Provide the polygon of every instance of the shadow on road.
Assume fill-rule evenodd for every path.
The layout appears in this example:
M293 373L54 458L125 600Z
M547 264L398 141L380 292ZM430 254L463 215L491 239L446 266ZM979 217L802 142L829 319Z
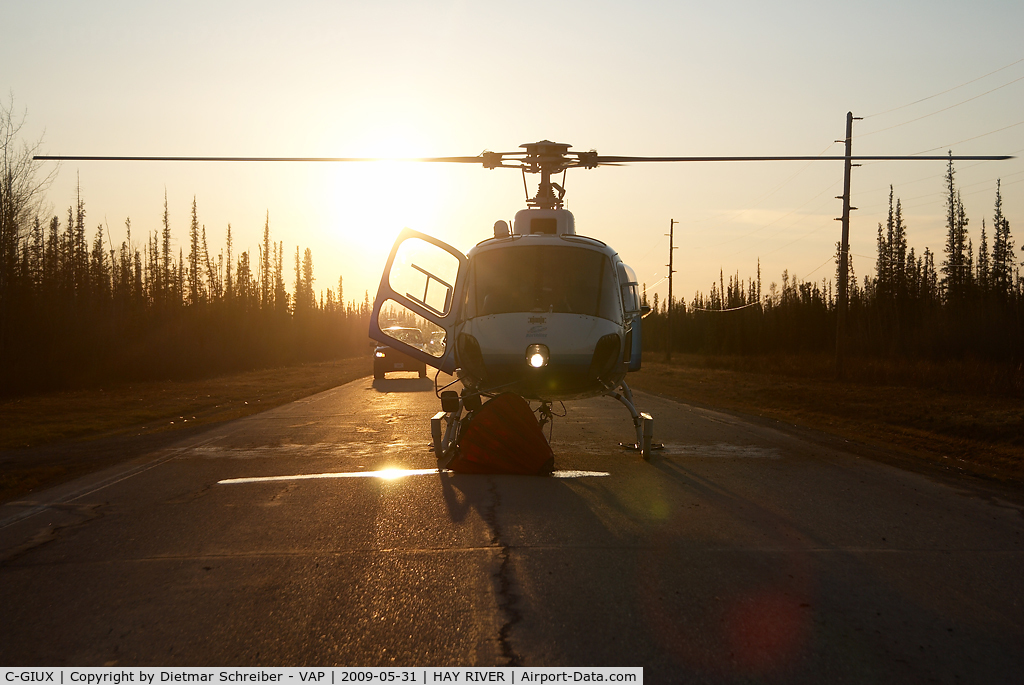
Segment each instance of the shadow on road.
M387 378L383 379L375 379L371 385L376 391L384 393L389 392L423 392L432 391L434 387L433 379L428 378Z

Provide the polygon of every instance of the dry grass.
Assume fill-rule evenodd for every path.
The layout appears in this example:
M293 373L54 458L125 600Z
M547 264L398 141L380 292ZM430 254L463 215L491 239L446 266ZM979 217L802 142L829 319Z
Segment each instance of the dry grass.
M849 359L847 381L835 381L830 357L706 357L683 354L669 364L650 358L644 360L644 370L629 377L632 386L685 401L774 419L822 431L897 453L912 460L1007 482L1024 483L1024 409L1020 368L1001 368L974 362L955 364L897 363Z
M344 360L260 370L202 380L153 382L120 385L104 388L28 396L0 403L0 449L31 447L62 440L86 436L95 437L127 432L142 433L184 427L191 423L206 423L224 421L261 411L350 381L371 373L372 361L368 356Z
M166 442L183 429L230 420L278 406L368 375L373 367L369 356L351 359L262 370L202 380L115 385L108 388L30 395L0 403L0 502L119 462L148 447Z

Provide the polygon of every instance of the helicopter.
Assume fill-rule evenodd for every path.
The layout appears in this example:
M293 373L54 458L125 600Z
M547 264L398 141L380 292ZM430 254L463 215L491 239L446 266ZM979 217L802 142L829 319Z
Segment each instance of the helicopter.
M852 113L846 115L846 155L730 157L710 156L651 157L599 155L595 150L574 151L570 145L546 140L520 145L521 150L460 157L396 158L389 161L481 164L485 169L520 168L525 186L527 173L541 175L536 193L515 216L511 226L503 219L494 223L493 234L465 253L431 236L405 227L389 253L372 309L369 334L372 339L440 372L457 376L451 384L435 389L442 407L431 419L431 438L440 469L452 462L463 427L489 398L508 393L537 402L540 428L554 420L553 403L602 396L614 397L628 409L635 431L635 443L623 444L648 461L657 445L653 442L654 418L637 408L625 375L641 368L642 320L651 310L640 301L636 274L608 244L576 233L574 215L563 207L566 170L647 162L845 161L843 259L848 225L850 166L860 160L1005 160L1011 156L912 156L851 155ZM37 155L32 159L44 161L330 162L377 162L381 158L299 157L204 157ZM418 323L423 344L412 341L398 321ZM462 392L447 389L461 381ZM561 172L561 184L551 180Z
M641 320L651 309L640 301L636 274L607 243L576 233L573 213L563 207L564 185L552 181L551 176L573 167L593 167L600 163L595 152L572 153L569 145L546 140L522 145L524 152L482 154L484 168L513 167L542 175L537 192L516 215L511 226L503 219L494 223L493 234L465 254L434 237L406 228L393 245L372 307L370 337L442 372L456 375L463 391L440 390L442 409L430 420L433 445L440 467L450 462L462 423L488 398L507 391L539 403L540 427L553 420L553 403L604 395L617 399L630 412L637 440L630 446L648 460L653 448L653 417L637 409L625 376L641 367ZM409 311L433 332L444 332L433 347L411 345L391 333L390 320Z

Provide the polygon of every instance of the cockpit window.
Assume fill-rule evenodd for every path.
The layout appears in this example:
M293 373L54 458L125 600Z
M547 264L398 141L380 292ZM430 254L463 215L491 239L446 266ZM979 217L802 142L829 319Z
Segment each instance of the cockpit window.
M466 318L514 312L549 312L581 314L619 321L622 315L617 295L614 271L610 259L603 253L579 247L533 245L508 247L480 253L473 258L468 280Z

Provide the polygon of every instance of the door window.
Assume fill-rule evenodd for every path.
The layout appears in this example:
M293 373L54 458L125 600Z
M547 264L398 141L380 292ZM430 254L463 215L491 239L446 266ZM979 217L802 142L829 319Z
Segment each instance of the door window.
M440 247L419 238L409 238L400 245L389 275L389 285L394 292L404 296L442 318L447 315L451 309L455 284L460 264L458 258Z

